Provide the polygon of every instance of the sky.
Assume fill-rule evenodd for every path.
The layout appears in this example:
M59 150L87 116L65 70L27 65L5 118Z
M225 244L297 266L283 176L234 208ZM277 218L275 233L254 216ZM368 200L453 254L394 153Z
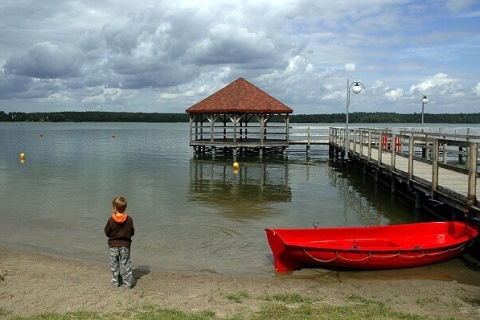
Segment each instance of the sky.
M271 0L188 0L184 1L126 0L1 0L0 5L0 112L41 112L88 111L184 113L186 109L241 77L247 80L294 110L293 114L319 114L346 113L347 82L360 81L366 88L359 94L351 93L349 112L378 112L421 113L423 95L428 98L424 113L463 113L480 112L480 0Z

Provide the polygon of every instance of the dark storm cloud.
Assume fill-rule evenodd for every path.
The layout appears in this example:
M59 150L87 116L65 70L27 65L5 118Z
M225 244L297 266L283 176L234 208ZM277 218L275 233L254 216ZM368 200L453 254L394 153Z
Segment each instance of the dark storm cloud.
M31 78L16 76L0 76L0 99L11 99L17 97L21 93L27 91L32 85L33 81Z
M205 64L235 64L254 65L260 68L268 69L279 65L275 63L281 60L281 56L277 55L275 46L272 41L263 34L254 33L244 29L237 29L224 26L220 26L210 31L208 37L201 42L197 43L196 47L192 49L195 63L202 65ZM278 50L279 53L284 50Z
M8 75L17 75L43 79L66 78L74 77L80 74L81 59L79 55L73 53L68 50L63 50L57 45L46 42L35 44L32 48L28 49L25 53L18 56L14 56L8 59L5 64L5 73Z
M111 59L108 67L121 78L121 86L124 88L136 89L147 88L157 88L168 87L180 84L186 81L198 73L198 68L191 66L192 67L183 66L177 62L173 62L163 61L157 58L135 60L124 56Z

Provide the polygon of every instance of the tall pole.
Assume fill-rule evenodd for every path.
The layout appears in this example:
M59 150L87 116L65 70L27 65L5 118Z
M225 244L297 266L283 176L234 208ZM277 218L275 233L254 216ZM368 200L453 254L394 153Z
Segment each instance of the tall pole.
M347 79L347 89L346 108L346 123L345 142L345 155L347 159L349 156L349 112L350 96L349 79Z
M424 104L422 101L422 121L421 122L423 128L424 125Z
M345 153L347 160L349 157L349 126L348 128L349 122L349 113L350 95L350 91L353 89L354 94L357 94L361 92L362 88L365 89L365 88L362 82L356 81L351 84L349 83L349 79L347 79L347 89L346 110L346 121L345 148Z
M424 108L425 104L429 103L428 102L428 99L426 95L424 95L422 101L422 128L424 125Z

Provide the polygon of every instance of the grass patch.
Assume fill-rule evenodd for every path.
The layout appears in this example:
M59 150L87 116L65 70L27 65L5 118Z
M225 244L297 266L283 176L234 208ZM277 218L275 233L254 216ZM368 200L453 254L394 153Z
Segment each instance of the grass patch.
M239 292L227 295L226 298L230 301L232 301L236 303L240 303L244 301L242 300L249 298L249 296L246 292L242 291L240 292Z
M5 317L10 313L8 312L4 309L4 308L0 308L0 317Z
M268 298L273 302L267 303L262 309L253 315L247 316L239 314L231 317L218 317L213 311L207 311L192 313L188 313L173 309L165 309L155 305L146 305L142 307L120 312L101 314L93 312L73 312L62 314L53 314L49 313L30 317L17 317L5 318L11 320L84 320L89 319L108 320L125 319L148 320L152 319L173 320L266 320L270 319L281 320L306 320L325 319L348 320L378 319L381 320L394 319L415 320L426 319L422 317L393 311L382 303L368 300L358 296L351 296L347 299L354 304L346 306L314 305L299 295L293 294L291 295L274 295ZM227 296L228 299L239 303L249 296L244 292L240 292ZM291 303L298 304L292 307Z
M294 303L299 303L308 302L312 301L308 298L303 298L300 294L296 293L292 294L277 294L270 296L267 295L265 298L266 301L274 301L281 302L289 304Z
M260 312L249 319L254 320L272 319L279 320L296 320L300 319L305 320L330 319L343 320L386 319L396 319L415 320L426 319L423 317L410 315L393 311L382 304L371 303L361 306L323 306L317 307L310 304L303 304L297 308L291 308L279 303L271 303L263 308Z
M439 298L437 297L433 298L427 298L417 299L416 302L418 306L424 307L429 304L434 302L438 302L439 300Z
M71 319L80 320L90 320L94 319L103 320L131 319L140 320L160 319L165 320L207 320L218 319L214 312L209 311L194 313L186 313L181 311L170 309L163 309L156 306L147 305L139 309L122 312L118 312L106 314L100 314L93 312L74 312L63 314L46 314L30 317L19 317L9 318L9 320L73 320Z
M26 320L24 319L33 320L65 320L70 319L68 320L75 319L83 320L92 319L102 319L97 313L91 312L84 312L81 311L77 312L71 312L63 314L59 314L49 313L39 315L30 317L16 317L8 318L6 319L15 320ZM108 318L103 318L103 319L107 319Z

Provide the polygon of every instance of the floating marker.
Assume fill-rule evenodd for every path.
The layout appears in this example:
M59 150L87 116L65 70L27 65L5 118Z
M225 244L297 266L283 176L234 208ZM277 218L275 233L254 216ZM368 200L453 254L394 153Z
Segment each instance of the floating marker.
M238 162L234 162L233 164L233 168L236 169L240 168L239 167L239 166Z
M23 163L25 160L25 155L26 154L22 153L20 155L20 161Z

